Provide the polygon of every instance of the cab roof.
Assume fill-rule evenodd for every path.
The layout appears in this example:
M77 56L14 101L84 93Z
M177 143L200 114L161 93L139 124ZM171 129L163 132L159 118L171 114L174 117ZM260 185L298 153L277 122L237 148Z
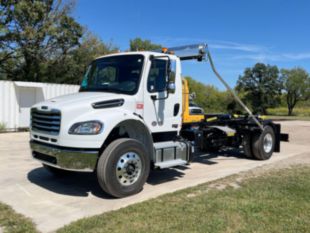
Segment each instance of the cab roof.
M176 55L163 53L154 51L130 51L128 52L118 52L105 55L100 56L95 59L96 60L101 58L114 56L129 55L142 55L146 57L148 57L152 55L155 56L163 56L163 55L171 57L169 58L175 60L179 58Z
M202 61L206 59L206 56L207 44L203 43L200 44L188 45L176 47L168 48L162 48L155 51L145 51L127 52L123 52L106 55L97 58L120 55L125 55L138 54L146 56L154 55L155 56L169 56L171 60L172 59L189 60L193 60Z

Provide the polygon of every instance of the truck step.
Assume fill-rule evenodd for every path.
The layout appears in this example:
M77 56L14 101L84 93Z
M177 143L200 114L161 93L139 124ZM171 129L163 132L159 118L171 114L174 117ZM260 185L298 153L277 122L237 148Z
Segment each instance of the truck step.
M172 160L161 162L155 163L155 167L158 167L162 169L172 167L179 166L187 164L187 161L180 159L175 159L177 160Z

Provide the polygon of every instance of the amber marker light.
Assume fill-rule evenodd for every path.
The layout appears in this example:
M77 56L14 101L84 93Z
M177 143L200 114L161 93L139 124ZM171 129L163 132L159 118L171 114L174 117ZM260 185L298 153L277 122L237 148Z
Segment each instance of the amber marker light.
M165 53L167 53L168 49L169 48L162 48L162 52Z

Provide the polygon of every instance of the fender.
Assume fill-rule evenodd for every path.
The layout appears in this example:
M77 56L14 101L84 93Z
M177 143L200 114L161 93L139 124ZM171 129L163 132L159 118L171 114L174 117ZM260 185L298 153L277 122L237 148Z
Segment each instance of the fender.
M106 136L104 141L101 147L101 153L102 153L109 143L118 138L124 137L125 134L127 137L135 139L141 142L145 147L152 161L153 159L153 155L154 151L153 144L153 140L151 132L142 119L137 115L133 113L129 114L128 112L127 118L120 121L116 124L112 124L115 126L113 128L109 126L109 131L107 131L108 135L109 136ZM116 131L117 133L121 132L121 134L119 135L115 135Z

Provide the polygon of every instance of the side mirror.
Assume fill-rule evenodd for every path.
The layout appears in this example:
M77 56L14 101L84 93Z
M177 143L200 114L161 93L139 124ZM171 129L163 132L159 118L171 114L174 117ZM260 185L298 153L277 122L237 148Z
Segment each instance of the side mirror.
M169 82L167 86L167 92L170 93L175 93L175 89L176 89L175 83L171 82Z
M171 61L169 58L167 66L167 92L172 94L175 93L176 88L175 84L176 68L176 63Z

